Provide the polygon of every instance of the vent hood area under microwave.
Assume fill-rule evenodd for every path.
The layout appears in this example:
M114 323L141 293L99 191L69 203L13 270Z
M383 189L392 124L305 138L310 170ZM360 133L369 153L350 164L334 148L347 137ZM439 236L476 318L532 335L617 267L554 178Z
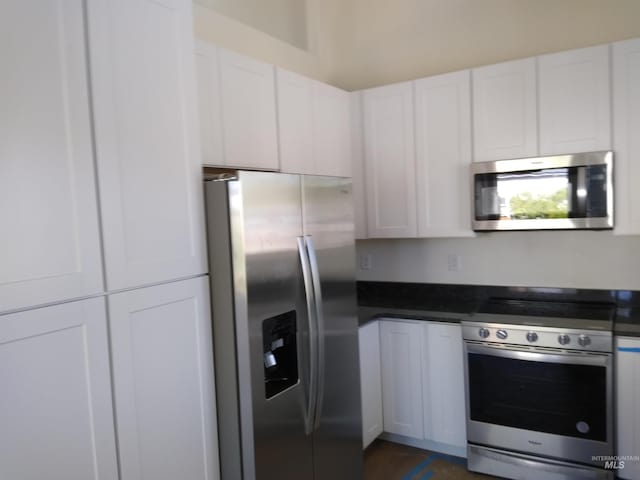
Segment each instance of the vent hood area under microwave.
M471 165L473 196L472 228L476 231L564 229L613 229L613 151L600 151L565 155L475 163Z

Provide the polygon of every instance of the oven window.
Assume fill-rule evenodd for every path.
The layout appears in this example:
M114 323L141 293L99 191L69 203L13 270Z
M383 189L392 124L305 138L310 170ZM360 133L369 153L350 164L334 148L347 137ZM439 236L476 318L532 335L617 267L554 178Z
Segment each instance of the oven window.
M606 442L606 401L606 367L550 363L513 359L473 353L468 353L469 392L471 420L492 424L579 438Z

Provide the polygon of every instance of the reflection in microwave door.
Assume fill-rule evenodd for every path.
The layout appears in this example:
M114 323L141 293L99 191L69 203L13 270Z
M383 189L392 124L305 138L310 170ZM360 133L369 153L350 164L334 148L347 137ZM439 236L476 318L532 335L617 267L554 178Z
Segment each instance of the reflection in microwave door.
M498 215L500 212L500 204L497 187L483 187L481 191L481 198L482 212L486 215Z

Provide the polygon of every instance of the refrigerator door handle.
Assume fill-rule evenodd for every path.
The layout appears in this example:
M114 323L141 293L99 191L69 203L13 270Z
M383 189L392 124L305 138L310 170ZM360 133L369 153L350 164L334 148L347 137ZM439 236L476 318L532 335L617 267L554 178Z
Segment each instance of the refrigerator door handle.
M314 422L316 415L318 376L318 372L317 331L316 327L317 323L315 319L316 313L312 273L305 238L303 237L297 237L297 241L302 271L307 311L307 317L309 336L308 350L309 352L309 384L307 402L307 410L305 413L305 434L310 435L314 429Z
M315 302L315 314L317 337L318 346L317 357L318 361L317 372L317 397L314 414L315 418L314 423L314 429L319 428L324 395L325 369L325 335L322 294L317 257L311 236L307 235L305 239L306 248L308 255L311 272Z

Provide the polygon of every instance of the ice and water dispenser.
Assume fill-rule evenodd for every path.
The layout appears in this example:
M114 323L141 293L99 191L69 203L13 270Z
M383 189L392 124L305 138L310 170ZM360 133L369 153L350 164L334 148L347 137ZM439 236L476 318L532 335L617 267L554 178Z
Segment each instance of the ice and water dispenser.
M263 354L265 389L265 395L268 399L296 384L298 380L297 340L296 329L296 312L294 310L266 319L262 322Z

